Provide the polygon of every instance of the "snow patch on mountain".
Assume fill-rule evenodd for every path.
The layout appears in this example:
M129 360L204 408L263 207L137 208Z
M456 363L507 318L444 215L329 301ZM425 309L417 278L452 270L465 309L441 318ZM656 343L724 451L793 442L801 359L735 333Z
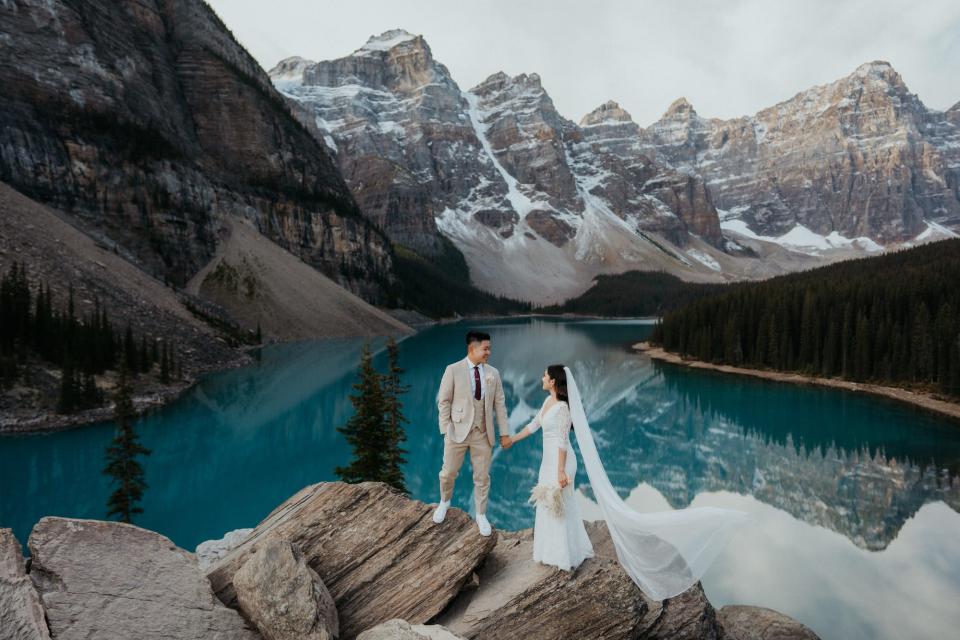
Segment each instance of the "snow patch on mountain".
M774 243L790 250L810 255L819 256L820 252L841 249L850 249L859 250L870 253L883 251L884 247L867 237L847 238L835 231L826 236L821 235L798 223L788 232L778 237L759 235L752 231L744 220L730 217L729 213L721 218L721 228L725 231L733 232L751 239Z
M363 47L355 51L353 55L358 56L362 56L377 52L388 51L398 45L418 37L402 29L396 29L385 32L380 35L371 36Z

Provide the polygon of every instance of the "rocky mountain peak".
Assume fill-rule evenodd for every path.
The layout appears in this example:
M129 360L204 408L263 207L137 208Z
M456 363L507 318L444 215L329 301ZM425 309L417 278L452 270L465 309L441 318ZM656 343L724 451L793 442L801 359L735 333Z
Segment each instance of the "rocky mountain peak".
M681 97L672 102L662 117L662 119L666 119L689 118L697 115L691 103L685 98L685 97Z
M386 52L396 47L409 43L414 45L419 44L425 44L424 39L420 36L412 34L402 29L393 29L385 32L379 35L371 35L363 46L354 52L353 56L375 55L381 52Z
M583 117L580 122L580 126L594 126L600 124L606 123L610 124L632 122L632 116L616 102L610 99Z
M502 71L499 71L491 75L471 90L471 92L480 95L489 94L506 90L513 92L523 90L542 93L544 92L539 75L535 73L527 74L522 74L512 77Z
M863 78L869 78L876 79L888 82L892 84L903 84L902 79L889 62L880 60L876 60L862 64L856 68L852 76Z
M277 63L268 73L271 78L274 82L281 81L301 81L303 77L303 73L306 68L315 64L315 62L298 56L293 56L284 59Z

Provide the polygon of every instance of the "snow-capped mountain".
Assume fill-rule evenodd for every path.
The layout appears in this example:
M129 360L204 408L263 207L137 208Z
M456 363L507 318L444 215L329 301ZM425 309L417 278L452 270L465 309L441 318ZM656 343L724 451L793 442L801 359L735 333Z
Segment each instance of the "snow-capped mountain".
M467 92L460 88L421 37L397 29L372 38L348 57L319 62L289 57L268 73L304 121L331 148L358 203L395 241L428 256L441 253L443 235L464 253L475 285L493 292L540 302L557 301L583 292L597 274L634 270L664 270L694 281L718 281L769 276L883 248L887 243L923 241L951 233L947 227L960 224L956 169L945 165L960 164L960 108L937 115L888 78L889 92L880 91L868 64L833 89L818 87L753 117L727 122L701 119L684 99L674 103L660 121L644 130L615 102L606 102L576 124L559 114L536 74L495 74ZM890 195L877 197L881 176Z
M946 113L928 110L915 94L910 93L899 74L887 62L877 61L861 65L851 75L830 84L814 87L750 116L729 120L703 119L684 98L675 101L660 120L640 133L645 152L681 171L703 177L723 219L722 228L752 237L783 237L786 243L826 248L855 242L865 249L910 241L919 235L950 234L944 227L960 228L960 134L957 105Z

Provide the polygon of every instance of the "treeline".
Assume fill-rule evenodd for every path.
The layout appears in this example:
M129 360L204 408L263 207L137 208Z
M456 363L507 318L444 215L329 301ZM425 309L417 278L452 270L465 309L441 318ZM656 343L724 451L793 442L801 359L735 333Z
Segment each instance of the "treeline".
M468 267L462 254L448 239L441 237L443 248L442 255L428 259L407 248L395 245L395 271L401 284L394 293L395 300L432 318L449 317L456 315L528 313L531 309L530 303L514 300L479 290L471 284Z
M686 282L675 276L664 272L631 271L622 274L598 276L594 285L581 296L569 300L559 305L549 306L539 310L545 313L571 313L618 317L658 316L703 297L723 291L737 285L697 283Z
M104 395L97 387L95 376L117 368L122 360L131 376L149 372L158 366L160 382L169 383L182 377L182 364L175 356L176 349L170 341L151 338L144 334L135 336L129 323L121 333L115 330L104 307L95 298L93 310L81 318L76 315L72 286L70 290L65 310L58 310L49 284L40 281L35 292L30 287L25 264L14 262L0 281L0 387L9 388L24 376L29 376L28 357L32 354L62 369L58 412L67 413L103 405Z
M812 270L739 286L726 293L704 298L666 315L651 334L650 341L680 355L710 362L800 372L813 375L904 386L918 386L960 398L960 239L943 241L880 256L848 261Z

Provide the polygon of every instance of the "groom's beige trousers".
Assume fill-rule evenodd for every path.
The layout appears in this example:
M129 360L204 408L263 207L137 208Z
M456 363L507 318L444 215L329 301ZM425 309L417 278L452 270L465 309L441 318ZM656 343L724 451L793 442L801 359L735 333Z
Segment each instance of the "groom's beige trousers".
M474 418L472 427L466 439L460 443L454 442L449 435L444 435L443 465L439 475L441 496L442 500L449 501L453 495L454 484L468 448L473 474L476 514L485 514L487 505L490 482L489 472L492 458L492 448L486 434L486 421L484 401L474 399Z

